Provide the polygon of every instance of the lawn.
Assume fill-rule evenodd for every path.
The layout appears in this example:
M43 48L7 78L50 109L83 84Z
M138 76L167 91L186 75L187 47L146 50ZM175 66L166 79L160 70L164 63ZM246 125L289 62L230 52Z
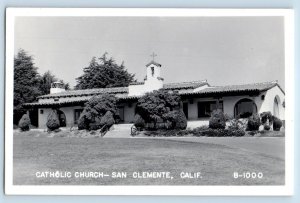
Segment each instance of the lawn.
M92 138L58 137L36 136L37 133L45 135L46 133L40 132L22 133L14 131L14 146L13 165L14 184L19 185L280 185L284 184L284 159L277 157L241 149L233 148L220 144L181 141L180 138L170 140L166 139L148 138ZM98 178L36 178L36 172L44 172L49 171L53 172L58 171L63 172L67 171L72 173L85 171L90 172L100 171L111 175L111 172L127 172L127 178L114 178L110 177ZM168 172L172 175L173 179L159 179L147 178L135 179L131 176L133 172ZM264 177L260 179L233 178L233 173L236 172L262 172ZM201 172L202 178L180 178L180 172ZM201 140L201 136L197 139Z

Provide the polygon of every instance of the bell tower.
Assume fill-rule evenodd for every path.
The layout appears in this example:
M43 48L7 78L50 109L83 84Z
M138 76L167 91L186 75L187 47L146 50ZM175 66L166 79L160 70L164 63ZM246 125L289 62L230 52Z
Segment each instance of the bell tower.
M154 90L157 90L163 88L163 80L164 80L161 76L161 64L158 63L154 61L155 56L158 56L154 53L151 55L152 59L146 66L146 70L145 85L145 90L146 92L150 92Z

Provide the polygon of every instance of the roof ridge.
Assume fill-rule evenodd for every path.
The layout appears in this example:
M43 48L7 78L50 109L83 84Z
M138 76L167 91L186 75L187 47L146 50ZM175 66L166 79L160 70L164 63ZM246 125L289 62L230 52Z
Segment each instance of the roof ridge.
M207 79L202 80L193 81L185 82L177 82L169 83L165 83L165 85L176 84L182 84L197 83L205 83L206 82L207 84Z
M249 85L254 85L269 84L278 84L278 81L276 80L272 81L262 82L248 83L237 84L227 85L221 85L211 86L211 88L216 87L232 86Z

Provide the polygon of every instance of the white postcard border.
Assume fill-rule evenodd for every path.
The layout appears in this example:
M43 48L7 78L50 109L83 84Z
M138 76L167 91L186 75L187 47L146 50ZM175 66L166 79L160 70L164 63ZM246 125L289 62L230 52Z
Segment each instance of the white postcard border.
M6 49L5 92L5 193L9 195L188 195L221 196L249 196L253 195L262 196L280 196L293 195L294 181L294 96L295 92L294 85L294 13L292 9L192 9L159 9L137 8L6 8ZM185 16L189 17L196 16L260 16L283 16L285 20L285 68L286 102L285 115L286 121L285 154L285 186L82 186L76 185L52 186L27 186L13 185L13 112L13 75L14 41L14 19L19 16L99 16L155 16L176 17Z

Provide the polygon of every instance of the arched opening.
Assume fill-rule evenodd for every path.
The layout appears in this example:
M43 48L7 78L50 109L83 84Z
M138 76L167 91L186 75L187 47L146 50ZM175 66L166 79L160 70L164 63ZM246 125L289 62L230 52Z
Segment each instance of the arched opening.
M247 118L252 115L256 113L257 113L257 107L254 101L250 99L245 98L240 100L235 104L234 111L234 116L237 118Z
M275 96L274 100L273 109L273 115L277 117L279 117L280 114L279 113L280 109L279 111L280 100L278 96Z
M63 111L59 110L57 110L57 114L59 119L60 125L60 127L66 127L66 117Z

